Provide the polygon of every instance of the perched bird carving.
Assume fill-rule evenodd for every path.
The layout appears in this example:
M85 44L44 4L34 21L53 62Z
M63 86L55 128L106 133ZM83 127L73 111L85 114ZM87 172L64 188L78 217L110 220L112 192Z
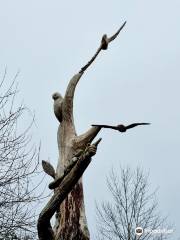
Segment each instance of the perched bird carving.
M120 124L116 126L106 125L101 125L95 124L91 125L94 126L104 128L108 128L119 131L120 132L126 132L126 130L133 128L140 125L148 125L151 123L134 123L126 126L121 124Z
M56 92L52 95L52 97L54 101L54 113L59 122L63 121L62 120L62 108L63 98L60 93Z
M106 34L103 35L101 42L101 49L106 50L108 48L108 44L112 41L118 36L120 32L124 27L126 23L126 20L123 24L115 34L108 38Z

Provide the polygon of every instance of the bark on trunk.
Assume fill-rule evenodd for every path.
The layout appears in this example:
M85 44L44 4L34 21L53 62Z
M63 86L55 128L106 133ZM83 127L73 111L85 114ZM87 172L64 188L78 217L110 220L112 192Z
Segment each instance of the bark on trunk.
M73 114L73 102L74 92L77 84L83 73L79 73L74 76L70 81L64 98L62 109L62 121L59 126L57 137L59 152L59 157L58 166L56 172L57 178L63 175L65 170L71 162L74 156L80 151L84 151L88 143L92 141L100 130L100 127L93 127L86 133L78 137L75 130ZM87 223L85 212L84 200L82 179L81 178L67 197L59 207L54 231L55 231L55 240L74 240L79 239L86 240L90 239Z
M58 212L56 215L56 225L55 223L56 228L54 229L56 238L54 239L59 240L86 240L90 239L87 224L85 212L83 192L82 178L75 186L72 190L67 197L59 207ZM59 127L58 134L59 160L57 171L57 176L60 177L70 162L69 162L77 152L78 148L75 143L76 135L76 131L75 133L73 118L71 117L68 122L63 121Z
M55 193L53 195L41 212L38 219L38 223L37 225L39 240L55 240L55 235L53 230L52 229L50 220L59 208L59 207L67 197L73 188L78 182L82 176L84 172L90 163L92 159L92 157L96 154L97 148L101 140L100 138L99 140L90 145L88 145L84 152L80 154L80 156L73 163L68 169L63 176L63 178L59 178L54 180L54 181L49 184L50 189L56 189ZM43 165L44 165L44 169L46 173L54 178L52 170L52 166L49 162L44 162Z
M67 197L59 207L58 212L56 215L56 222L54 230L55 232L55 240L78 240L76 239L82 240L86 240L90 239L87 223L85 211L82 177ZM82 150L84 151L88 143L91 142L100 130L100 128L96 127L91 128L87 133L82 135L78 137L77 136L74 126L73 116L70 117L63 120L59 127L58 132L59 160L57 169L56 174L57 174L57 178L61 176L66 168L70 164L70 160L77 154L77 152Z
M84 72L92 63L97 57L101 50L104 50L108 48L108 44L116 38L124 26L125 22L121 27L113 36L109 38L105 35L103 37L100 46L93 57L91 59L81 70L81 71L72 78L69 83L66 92L63 103L62 110L62 121L59 127L57 139L58 139L59 157L59 161L57 169L57 173L58 177L63 174L64 169L68 166L69 162L77 152L81 150L85 150L87 144L92 142L92 141L100 130L100 127L93 127L88 131L84 134L78 137L77 136L74 124L73 111L73 102L74 94L76 86ZM82 178L76 185L68 196L64 201L59 208L56 221L57 221L56 226L55 232L56 240L89 240L90 238L87 223L85 212L84 200Z
M83 195L83 187L81 179L75 186L71 192L61 205L60 210L59 219L57 219L57 222L61 225L57 225L56 234L56 239L59 240L61 239L66 240L66 239L73 240L89 240L90 238L86 219L84 206Z

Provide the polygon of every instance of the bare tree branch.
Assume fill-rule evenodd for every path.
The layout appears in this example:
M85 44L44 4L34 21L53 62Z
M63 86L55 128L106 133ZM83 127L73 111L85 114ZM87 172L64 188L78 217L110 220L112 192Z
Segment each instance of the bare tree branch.
M97 212L98 228L100 235L103 239L135 240L140 239L142 240L155 239L159 240L166 239L167 235L157 235L153 236L152 234L146 232L141 236L138 239L135 233L136 227L141 227L144 229L157 229L161 227L163 229L164 225L168 226L165 218L159 213L158 208L158 204L156 200L155 192L149 192L148 179L148 175L144 174L142 170L138 168L133 172L130 168L121 168L120 177L113 170L107 181L108 187L113 198L111 202L107 201L102 203L101 206L97 206Z
M35 211L32 210L35 202L40 200L40 196L34 191L38 188L39 181L37 181L36 176L39 175L38 169L40 147L37 149L31 141L32 139L30 132L34 119L32 119L28 126L23 129L22 124L24 127L24 121L27 116L29 120L29 111L25 106L18 102L17 95L18 92L17 87L17 81L18 72L8 86L7 73L6 69L3 78L0 84L0 159L0 204L0 239L24 239L27 235L33 237L36 235L35 226L36 224ZM35 181L38 184L34 184ZM43 192L39 192L40 195Z

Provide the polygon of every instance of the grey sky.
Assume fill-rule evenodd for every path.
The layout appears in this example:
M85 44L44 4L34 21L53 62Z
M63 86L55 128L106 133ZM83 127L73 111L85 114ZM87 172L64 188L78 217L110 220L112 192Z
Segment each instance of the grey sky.
M2 76L5 66L8 66L8 77L12 78L19 68L21 72L19 78L21 94L25 102L31 109L35 110L37 127L37 139L42 139L42 159L50 158L51 162L56 166L57 156L56 132L58 124L52 112L52 101L51 96L53 92L59 91L63 94L69 80L90 58L98 46L102 35L106 33L110 35L116 31L123 22L127 19L127 25L116 41L112 43L108 51L101 54L95 63L87 72L81 80L76 92L75 103L75 120L78 132L83 132L93 123L103 123L107 124L128 123L139 121L151 122L152 126L136 128L122 135L105 129L101 134L103 141L94 160L84 175L84 184L87 216L91 233L95 232L94 225L94 214L95 200L99 201L108 198L106 187L106 178L112 166L116 167L120 164L128 164L135 167L139 164L146 170L150 172L150 177L152 188L159 187L159 204L164 214L168 214L170 220L176 224L176 236L180 237L179 208L180 196L179 192L180 186L180 155L179 151L180 145L180 117L179 104L180 98L179 91L180 85L179 81L180 71L179 63L180 57L180 16L179 12L180 6L180 0L123 1L119 0L105 1L100 0L82 1L63 1L33 0L29 1L13 0L0 1L0 29L1 33L0 42L0 72Z

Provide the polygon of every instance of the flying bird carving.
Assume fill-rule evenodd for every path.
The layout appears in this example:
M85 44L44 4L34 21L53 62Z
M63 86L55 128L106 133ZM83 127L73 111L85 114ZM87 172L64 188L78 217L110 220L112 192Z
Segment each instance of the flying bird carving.
M125 131L131 128L133 128L140 125L148 125L151 123L134 123L126 126L121 124L120 124L116 126L106 125L101 125L95 124L91 125L94 126L104 128L108 128L119 131L120 132L127 132Z

